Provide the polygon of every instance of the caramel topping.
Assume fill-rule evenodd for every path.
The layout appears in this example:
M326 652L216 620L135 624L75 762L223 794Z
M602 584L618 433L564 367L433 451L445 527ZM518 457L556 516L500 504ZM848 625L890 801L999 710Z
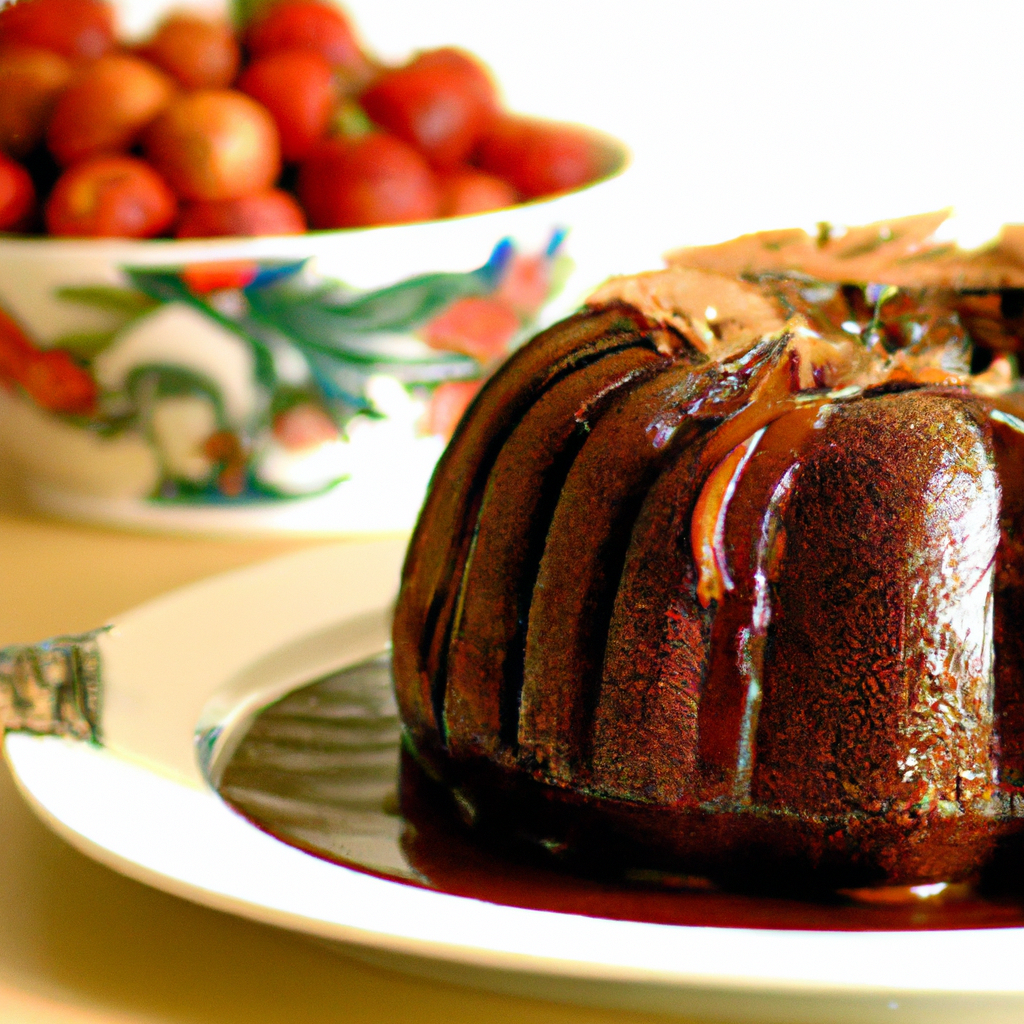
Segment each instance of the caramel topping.
M763 427L734 448L713 470L704 485L697 500L693 514L691 540L694 557L698 570L697 596L702 606L707 608L713 599L720 604L725 594L735 586L729 574L724 547L724 529L729 503L744 469L765 431Z
M673 327L700 353L712 359L721 360L748 347L761 337L777 332L784 326L785 318L759 286L701 270L671 268L631 276L612 278L589 297L587 305L597 308L621 302L631 305L651 320Z

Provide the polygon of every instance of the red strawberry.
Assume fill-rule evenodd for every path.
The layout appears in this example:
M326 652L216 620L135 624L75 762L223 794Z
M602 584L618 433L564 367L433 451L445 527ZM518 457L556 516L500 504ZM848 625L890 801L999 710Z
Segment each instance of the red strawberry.
M62 174L46 202L45 216L48 232L53 235L89 237L122 237L149 238L160 234L170 227L176 214L176 200L166 183L147 163L132 157L117 155L99 155L75 164Z
M21 0L4 7L0 12L0 45L19 44L35 46L54 51L72 59L95 59L114 46L114 14L112 6L99 0Z
M294 49L274 52L253 61L238 80L238 88L264 105L270 112L278 127L283 158L288 161L303 160L327 131L337 102L337 91L331 66L321 54L310 50Z
M174 233L177 238L297 234L306 231L305 215L292 194L279 189L268 189L239 199L215 201L198 201L185 206Z
M429 219L438 216L440 200L438 184L428 165L417 152L396 138L377 132L355 139L331 138L321 142L300 168L297 191L312 226L316 228L334 228L403 223Z
M459 216L490 211L513 205L518 198L514 189L507 183L491 175L467 167L458 169L439 176L442 193L441 216Z
M235 80L241 59L240 48L227 22L212 20L193 14L179 12L171 14L163 20L153 37L140 49L141 53L187 88L226 88Z
M0 154L0 231L17 231L26 228L35 208L35 189L31 178L27 170L14 160Z
M463 163L470 155L495 116L498 101L495 89L485 69L470 56L454 49L444 49L421 54L408 65L383 73L362 96L362 105L372 120L419 150L436 166L447 168Z
M365 61L351 25L345 16L334 4L308 0L281 0L267 9L266 13L254 20L248 29L245 42L251 56L256 58L283 50L300 48L318 52L333 66L350 68L362 65Z
M524 198L536 198L580 187L611 173L622 159L621 150L612 142L594 131L578 125L559 123L529 117L506 115L494 121L480 143L476 162L484 170L511 183Z

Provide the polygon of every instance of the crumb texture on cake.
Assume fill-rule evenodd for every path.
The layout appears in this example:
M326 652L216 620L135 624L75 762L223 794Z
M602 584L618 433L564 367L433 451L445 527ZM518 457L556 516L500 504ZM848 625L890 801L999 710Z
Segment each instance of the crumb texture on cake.
M731 878L806 874L835 885L914 884L970 878L1021 831L1024 772L1024 393L1015 366L1024 333L1024 269L1008 242L968 254L932 240L944 213L833 233L775 232L670 255L668 269L607 282L582 311L536 337L496 373L468 413L439 466L408 553L394 624L394 678L408 742L426 768L453 788L481 826L563 849L598 852Z

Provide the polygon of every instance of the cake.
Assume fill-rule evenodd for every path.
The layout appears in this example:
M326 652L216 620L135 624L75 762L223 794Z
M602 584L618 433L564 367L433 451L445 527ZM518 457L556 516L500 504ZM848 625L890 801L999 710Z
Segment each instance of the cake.
M910 886L975 879L1024 830L1024 393L1015 369L1024 318L1024 271L1011 229L986 250L968 254L934 239L942 214L841 231L771 232L670 255L668 268L607 282L581 311L532 339L493 376L463 420L437 470L410 546L394 620L393 670L408 748L482 832L580 859L592 857L746 885L789 881L833 887Z

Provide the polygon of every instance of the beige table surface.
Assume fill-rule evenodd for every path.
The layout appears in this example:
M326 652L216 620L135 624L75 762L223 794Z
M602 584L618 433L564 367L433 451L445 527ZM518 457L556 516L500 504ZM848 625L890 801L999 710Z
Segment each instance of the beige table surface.
M410 1024L514 1022L518 1024L623 1024L667 1019L661 1016L594 1010L495 995L419 980L369 967L317 947L297 935L215 912L151 889L92 862L49 832L30 812L17 793L6 767L0 768L0 1022L23 1024L158 1022L162 1024L271 1024L354 1022ZM27 510L7 481L0 477L0 646L98 626L113 615L177 585L292 550L309 541L218 541L123 534L44 520Z

